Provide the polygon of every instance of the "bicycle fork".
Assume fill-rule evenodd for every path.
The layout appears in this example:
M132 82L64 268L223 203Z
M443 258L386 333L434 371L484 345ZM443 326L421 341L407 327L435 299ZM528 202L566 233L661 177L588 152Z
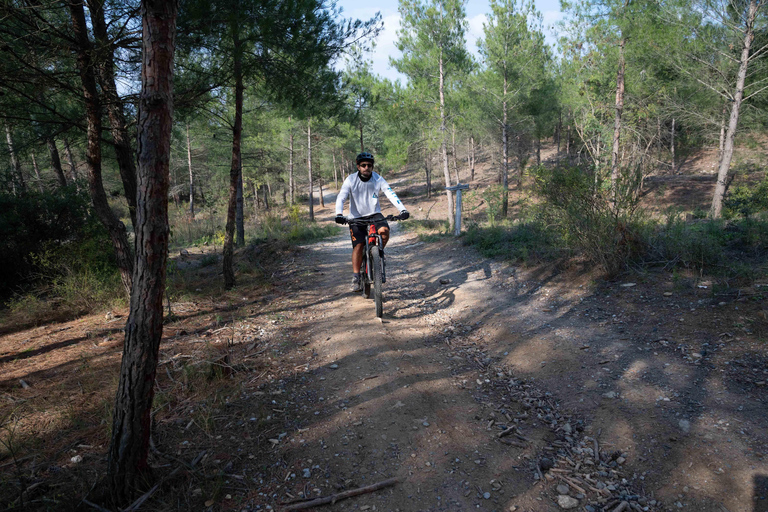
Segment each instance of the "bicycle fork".
M385 269L383 249L383 243L380 234L376 232L375 224L370 225L366 243L365 260L365 268L368 281L373 283L374 277L373 269L371 267L372 263L372 259L369 252L375 249L379 251L380 259L381 263L382 283L385 282Z

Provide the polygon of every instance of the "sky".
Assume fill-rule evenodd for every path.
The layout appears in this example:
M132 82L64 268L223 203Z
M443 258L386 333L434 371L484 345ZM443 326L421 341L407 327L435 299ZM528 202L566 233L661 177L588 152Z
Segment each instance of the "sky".
M343 9L342 17L366 20L372 18L376 12L380 12L384 23L384 28L377 39L377 45L374 53L371 57L373 64L373 72L388 79L405 81L405 78L389 65L389 57L399 58L400 53L395 46L400 19L397 0L380 0L374 3L367 4L357 0L338 0L337 5ZM483 34L483 24L486 19L486 14L491 12L488 0L468 0L466 7L467 18L469 23L469 29L466 35L469 50L477 57L477 41ZM536 0L536 9L542 13L545 36L549 45L554 45L556 38L555 23L562 19L559 0Z

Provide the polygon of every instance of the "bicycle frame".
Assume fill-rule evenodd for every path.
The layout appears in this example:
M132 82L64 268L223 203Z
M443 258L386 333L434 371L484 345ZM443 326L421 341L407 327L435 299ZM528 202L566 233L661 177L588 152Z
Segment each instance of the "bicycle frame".
M366 226L367 231L360 269L361 273L361 280L363 296L369 299L373 287L373 296L376 306L376 313L377 317L381 318L383 314L382 284L385 282L385 273L384 246L382 237L376 229L375 222L364 220L353 219L347 222L351 225ZM385 219L390 220L400 220L399 217L390 216Z
M365 240L365 247L363 253L363 258L361 262L361 272L364 276L365 281L370 285L373 281L373 269L369 263L371 259L370 252L374 247L377 247L381 256L383 256L383 244L381 236L376 230L374 223L366 221L353 220L349 221L349 225L366 225L368 229L368 233Z

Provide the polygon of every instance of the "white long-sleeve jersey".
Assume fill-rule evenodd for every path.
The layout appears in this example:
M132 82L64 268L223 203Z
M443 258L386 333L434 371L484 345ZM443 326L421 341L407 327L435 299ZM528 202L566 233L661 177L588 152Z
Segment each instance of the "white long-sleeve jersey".
M349 218L357 218L381 212L379 194L383 191L392 204L401 212L405 210L405 208L395 193L388 184L385 179L373 171L371 178L365 182L359 179L358 173L351 174L346 178L336 199L336 215L343 214L344 204L348 197L350 201Z

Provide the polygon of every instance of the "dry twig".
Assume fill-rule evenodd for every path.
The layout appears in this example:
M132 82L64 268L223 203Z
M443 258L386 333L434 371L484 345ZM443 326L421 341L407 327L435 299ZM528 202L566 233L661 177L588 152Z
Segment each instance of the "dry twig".
M320 498L305 502L289 505L282 510L287 511L302 510L327 504L334 504L338 501L351 497L372 492L394 485L399 482L399 478L392 478L371 485L338 493L331 496Z

